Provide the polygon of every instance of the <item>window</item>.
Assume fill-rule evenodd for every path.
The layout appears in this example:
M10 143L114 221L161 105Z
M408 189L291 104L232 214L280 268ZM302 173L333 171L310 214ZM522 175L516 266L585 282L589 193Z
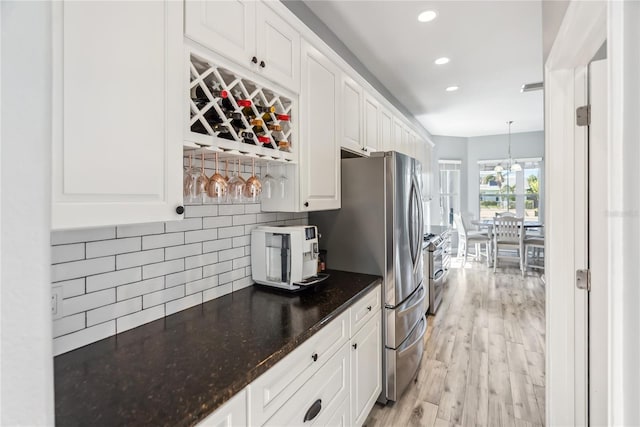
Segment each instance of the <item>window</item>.
M525 220L534 221L540 221L540 184L542 159L522 159L517 161L522 167L521 171L514 172L507 169L504 161L479 161L479 189L480 219L490 219L494 217L495 213L509 211L515 212L517 216L523 216ZM499 164L506 168L503 172L496 172L494 168Z
M440 208L440 225L448 225L452 223L452 213L460 213L460 192L461 170L461 160L441 160L438 162L439 166L440 188L439 194Z

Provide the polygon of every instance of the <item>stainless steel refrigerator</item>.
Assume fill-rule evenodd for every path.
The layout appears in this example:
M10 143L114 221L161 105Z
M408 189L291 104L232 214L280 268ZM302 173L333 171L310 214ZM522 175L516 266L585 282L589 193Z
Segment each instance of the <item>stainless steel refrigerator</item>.
M383 277L382 301L383 305L383 386L380 401L397 400L415 375L420 363L424 348L423 339L427 325L424 309L425 290L424 286L422 249L424 216L421 196L420 171L421 167L419 162L405 155L393 151L375 153L368 157L341 159L341 178L342 200L340 210L309 213L309 224L317 225L321 238L319 244L321 249L327 249L327 267L335 269L379 275Z

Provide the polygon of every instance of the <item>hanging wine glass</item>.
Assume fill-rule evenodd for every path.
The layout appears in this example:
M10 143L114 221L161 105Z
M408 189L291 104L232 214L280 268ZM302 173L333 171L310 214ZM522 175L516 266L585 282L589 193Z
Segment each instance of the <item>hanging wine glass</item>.
M229 197L233 203L241 203L244 201L243 198L244 191L246 184L245 180L240 176L239 168L240 166L240 162L238 159L236 170L236 174L230 178L229 183Z
M228 167L229 161L227 160L229 159L225 160L225 174L224 178L227 183L229 182L230 178L228 175L229 169L229 165Z
M215 153L215 172L209 179L207 194L212 201L216 203L223 203L226 199L228 195L228 184L224 177L219 173L218 164L218 153Z
M189 165L184 167L183 190L183 197L185 202L192 202L194 198L195 182L196 177L195 176L192 164L193 155L191 153L189 156Z
M269 167L271 163L267 162L266 167L267 168L266 173L262 180L262 193L261 197L265 199L271 199L276 191L277 184L276 179L270 174Z
M285 164L281 164L281 174L278 179L278 196L283 199L286 198L287 192L287 187L288 179L286 175L286 171L284 165Z
M262 184L258 178L255 173L255 159L252 159L252 176L247 179L244 194L247 200L254 203L259 201L262 188Z
M196 178L195 193L196 199L204 203L206 202L208 185L209 180L205 173L205 167L204 150L201 155L201 166L200 175Z

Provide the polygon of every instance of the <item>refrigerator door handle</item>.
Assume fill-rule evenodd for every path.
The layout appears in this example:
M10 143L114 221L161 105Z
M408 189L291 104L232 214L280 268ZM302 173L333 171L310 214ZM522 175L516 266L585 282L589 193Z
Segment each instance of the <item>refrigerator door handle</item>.
M423 221L423 216L422 207L420 202L419 189L415 176L412 178L412 182L410 196L411 227L410 234L411 254L413 265L413 272L415 273L419 265L419 257L421 256Z
M409 193L408 207L407 211L408 213L409 241L410 253L412 264L412 269L415 274L416 266L417 262L415 249L416 245L415 241L416 235L415 225L416 217L415 219L416 209L414 205L415 195L415 189L413 180L412 178L411 187Z

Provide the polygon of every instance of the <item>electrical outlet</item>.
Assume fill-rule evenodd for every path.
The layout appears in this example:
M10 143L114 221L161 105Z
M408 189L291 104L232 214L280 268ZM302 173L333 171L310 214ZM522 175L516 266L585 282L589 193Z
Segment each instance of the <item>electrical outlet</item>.
M53 287L51 295L51 312L53 319L56 319L62 317L62 287Z

